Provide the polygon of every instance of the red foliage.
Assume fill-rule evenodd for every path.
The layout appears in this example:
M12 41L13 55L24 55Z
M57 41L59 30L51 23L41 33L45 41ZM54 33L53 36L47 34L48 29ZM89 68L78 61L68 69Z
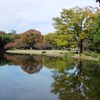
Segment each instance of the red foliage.
M27 72L29 74L33 74L39 72L42 68L43 67L42 56L31 56L31 59L29 55L13 55L15 54L12 55L4 54L4 57L8 60L12 61L12 64L16 65L20 65L20 67L21 67L23 71Z
M29 48L30 47L31 48L36 46L36 44L38 44L37 48L41 48L42 47L43 39L43 35L40 35L42 34L38 31L33 29L31 29L27 31L22 34L14 34L12 37L14 41L13 43L7 43L4 48L4 49L17 48L17 49L23 47L21 48L25 47L23 48Z
M29 45L31 47L32 47L36 44L38 43L42 43L43 41L43 35L40 35L42 34L38 31L33 29L31 29L27 31L22 34L20 39L22 43L24 43L25 45L25 43Z
M14 43L7 43L4 47L4 49L7 49L14 48Z

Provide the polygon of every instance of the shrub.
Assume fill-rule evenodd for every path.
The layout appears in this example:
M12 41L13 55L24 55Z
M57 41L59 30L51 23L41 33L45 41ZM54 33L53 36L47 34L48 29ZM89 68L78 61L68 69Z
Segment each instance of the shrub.
M46 53L46 51L42 51L42 54Z
M63 52L60 52L60 54L63 54Z

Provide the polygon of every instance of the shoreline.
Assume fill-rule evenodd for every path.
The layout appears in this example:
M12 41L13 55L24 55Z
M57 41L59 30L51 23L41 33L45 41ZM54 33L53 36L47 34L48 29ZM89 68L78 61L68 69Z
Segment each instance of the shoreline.
M10 53L23 54L31 54L40 55L47 56L60 57L64 57L64 54L69 52L70 51L62 50L8 50L5 52ZM99 58L94 58L90 56L88 56L81 54L82 55L78 54L74 54L72 57L76 59L80 59L89 60L99 61ZM44 52L46 53L43 53Z

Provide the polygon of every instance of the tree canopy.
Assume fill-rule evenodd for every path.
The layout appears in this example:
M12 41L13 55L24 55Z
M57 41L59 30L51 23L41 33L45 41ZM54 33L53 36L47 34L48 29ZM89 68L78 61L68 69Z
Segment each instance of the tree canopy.
M43 35L41 35L41 33L39 31L32 29L29 30L24 32L25 33L19 34L13 34L12 37L13 41L7 43L4 48L6 49L15 48L28 48L32 49L34 46L35 45L38 43L38 44L42 45L43 39Z
M43 37L39 31L33 29L29 29L31 30L26 31L21 35L21 39L20 39L22 43L30 47L31 48L37 43L42 43L43 41Z
M91 32L91 30L95 23L95 20L98 14L99 16L100 12L100 9L98 8L93 8L89 6L90 7L79 8L81 7L76 7L69 9L63 9L63 10L60 14L62 15L59 17L53 18L54 24L53 22L54 27L57 31L58 34L64 34L68 35L69 34L73 35L73 37L75 40L77 44L77 45L80 49L80 53L82 53L82 47L83 47L82 45L84 40L86 40Z

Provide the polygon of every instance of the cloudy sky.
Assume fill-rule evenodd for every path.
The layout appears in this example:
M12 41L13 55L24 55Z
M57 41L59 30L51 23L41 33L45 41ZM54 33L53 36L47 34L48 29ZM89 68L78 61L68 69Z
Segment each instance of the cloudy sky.
M99 7L99 3L94 2L97 0L0 0L0 30L7 32L10 32L11 30L12 29L17 30L17 33L21 33L29 29L34 29L39 30L42 34L46 34L52 32L54 32L54 29L52 25L53 21L52 20L53 17L58 17L63 8L64 8L68 9L76 6L83 7L90 6L95 7Z

